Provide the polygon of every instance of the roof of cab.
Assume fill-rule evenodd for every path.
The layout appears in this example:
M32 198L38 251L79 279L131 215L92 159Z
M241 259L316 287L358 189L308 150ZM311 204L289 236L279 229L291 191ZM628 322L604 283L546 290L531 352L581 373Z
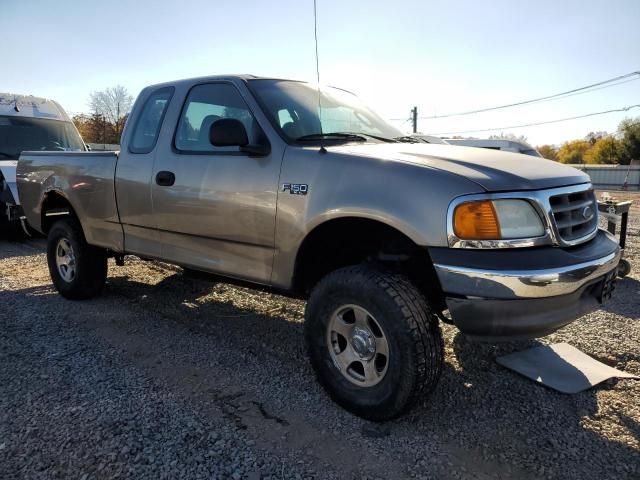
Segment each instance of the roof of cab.
M31 95L26 95L10 93L0 93L0 115L9 116L31 117L64 121L71 121L69 117L62 107L56 102L52 100Z
M163 87L176 86L180 84L192 84L203 83L222 80L239 80L243 81L252 80L282 80L295 81L297 80L283 79L284 78L266 77L258 76L250 74L227 74L223 75L214 75L174 80L151 85L145 88L150 88L154 89Z

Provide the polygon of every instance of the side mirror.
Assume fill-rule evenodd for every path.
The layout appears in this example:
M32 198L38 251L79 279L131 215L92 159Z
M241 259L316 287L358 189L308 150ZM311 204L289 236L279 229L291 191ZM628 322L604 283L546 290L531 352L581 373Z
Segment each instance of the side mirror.
M218 147L224 147L235 146L239 147L241 152L245 152L251 156L267 156L270 152L270 148L266 145L250 145L247 133L243 123L237 119L229 118L218 120L212 123L209 130L209 140L212 145Z

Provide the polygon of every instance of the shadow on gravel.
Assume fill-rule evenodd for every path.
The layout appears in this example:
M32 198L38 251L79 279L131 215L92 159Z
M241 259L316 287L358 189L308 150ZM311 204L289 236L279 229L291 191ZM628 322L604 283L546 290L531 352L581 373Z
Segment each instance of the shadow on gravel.
M594 389L575 395L565 395L535 384L496 364L494 357L540 345L536 340L498 344L486 344L471 342L458 332L453 339L453 349L458 365L448 359L440 382L423 407L389 424L392 435L419 436L425 439L434 438L461 445L461 455L466 463L477 463L478 472L485 470L496 461L503 465L520 465L544 478L550 474L561 477L567 472L558 470L560 464L573 471L574 478L606 478L611 475L611 464L618 462L624 468L614 475L622 479L631 472L636 473L640 458L638 451L623 444L610 440L585 426L589 421L598 419L598 400ZM301 317L294 312L278 312L284 302L272 299L268 294L253 289L235 290L234 304L223 296L217 301L208 296L217 285L216 281L204 281L177 273L154 285L140 283L121 277L111 278L108 291L137 299L151 311L179 321L195 332L214 336L221 335L267 362L269 357L276 357L284 364L306 364ZM620 425L637 435L638 428L633 419L620 419ZM257 296L260 300L246 303L247 308L236 307L244 295ZM598 390L613 388L615 381L599 385ZM305 374L312 375L311 368L305 368ZM585 456L594 460L585 462Z
M426 445L447 444L457 450L460 462L472 471L499 475L503 478L634 478L640 464L639 450L609 439L588 427L599 422L598 400L594 389L574 395L565 395L540 386L496 364L496 356L538 345L537 341L491 344L474 343L458 332L452 342L454 360L450 349L441 381L422 406L389 424L391 439L420 438ZM318 404L329 402L308 380L294 377L312 375L306 359L299 302L283 302L282 298L255 289L229 288L227 283L194 279L177 272L154 284L140 282L121 276L111 276L103 298L120 302L124 299L144 311L139 321L119 328L120 340L140 334L140 352L171 352L172 335L180 336L178 324L194 333L212 337L211 346L215 348L215 337L224 338L228 345L237 346L248 359L215 357L220 371L234 372L234 363L270 363L293 379L279 380L269 375L260 377L259 383L284 382L293 399L308 395ZM167 344L149 345L144 335L145 324L155 323L169 319ZM42 287L0 293L0 305L14 301L15 296L31 297L42 292ZM300 422L292 422L290 429L305 427L310 430L302 436L301 445L317 444L318 432ZM620 413L619 426L638 438L640 427L637 421ZM236 410L223 410L243 425L247 417ZM268 419L262 404L269 404L274 400L257 396L260 404L257 410ZM212 369L206 357L198 365L206 373ZM198 387L202 379L193 378L194 387L206 393L205 385ZM184 370L172 374L164 364L156 367L171 375L183 374ZM509 474L505 470L514 465L524 470ZM629 292L637 288L637 281L631 280ZM614 383L604 383L598 390L611 388ZM155 358L141 359L156 366ZM299 407L291 403L289 407L292 413ZM330 448L331 439L321 448ZM184 379L175 377L174 381L185 383ZM173 365L177 360L168 356ZM266 429L261 435L270 435Z
M6 259L18 257L28 256L40 253L44 253L46 249L46 240L42 237L27 237L21 230L17 230L0 226L0 244L2 244L2 249L0 249L0 259Z
M479 458L519 464L543 477L578 478L634 478L640 464L640 454L638 450L619 442L613 441L586 426L600 421L597 391L611 389L616 385L615 379L575 395L566 395L537 384L497 364L495 357L541 345L537 340L495 344L472 342L458 331L453 340L453 349L458 365L448 359L441 381L423 408L399 421L404 427L427 431L441 422L449 435L467 447L462 448L463 456L471 444L476 446L470 452ZM633 418L619 416L620 425L638 439L639 425ZM615 472L610 470L616 463L622 469ZM559 464L565 466L563 470L558 469Z
M244 343L249 350L266 348L273 355L293 355L295 362L304 361L304 345L302 327L302 315L294 309L285 309L282 299L271 293L253 288L231 287L227 281L220 281L213 277L185 274L179 272L162 279L159 283L152 285L131 280L126 277L109 277L105 295L116 294L130 299L140 304L150 313L154 313L159 317L166 317L178 322L194 333L201 333L214 336L233 336L238 345ZM218 285L222 286L222 292L213 293ZM245 296L254 298L248 302L242 301ZM275 347L284 344L289 346L285 349ZM246 308L238 305L243 303L247 304Z
M616 288L613 294L613 298L601 306L603 310L635 320L640 319L640 308L639 304L640 292L640 281L630 277L620 278L616 281Z

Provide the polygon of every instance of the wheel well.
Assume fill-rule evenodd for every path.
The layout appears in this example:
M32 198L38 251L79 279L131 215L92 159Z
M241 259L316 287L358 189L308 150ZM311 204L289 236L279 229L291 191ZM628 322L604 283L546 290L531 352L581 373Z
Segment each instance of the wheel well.
M75 212L67 199L62 195L56 192L51 192L46 195L41 208L41 228L43 233L47 234L55 221L61 217L66 216L75 216ZM57 215L47 215L55 212Z
M328 221L320 225L310 232L304 240L297 255L294 273L294 289L298 294L306 296L317 282L328 273L342 267L364 263L375 263L406 274L429 300L434 308L445 310L444 299L438 279L427 249L418 245L400 231L386 224L374 220L348 217Z

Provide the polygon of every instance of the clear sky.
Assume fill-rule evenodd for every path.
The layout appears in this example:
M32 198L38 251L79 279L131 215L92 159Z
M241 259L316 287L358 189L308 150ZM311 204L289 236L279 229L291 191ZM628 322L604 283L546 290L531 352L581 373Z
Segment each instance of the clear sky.
M485 107L552 94L640 70L640 0L498 0L482 1L386 0L318 0L318 28L321 83L338 86L354 91L385 118L406 118L414 104L424 116ZM173 79L219 73L247 73L315 81L313 0L179 0L97 1L83 0L0 0L2 31L0 90L48 97L58 100L70 113L88 111L88 93L121 83L135 96L144 85ZM522 124L580 115L640 103L640 80L590 93L531 106L469 116L419 121L419 130L427 134ZM527 136L532 144L558 143L599 130L615 131L624 112L550 125L503 131ZM640 118L640 107L625 114ZM405 131L410 123L395 121Z

